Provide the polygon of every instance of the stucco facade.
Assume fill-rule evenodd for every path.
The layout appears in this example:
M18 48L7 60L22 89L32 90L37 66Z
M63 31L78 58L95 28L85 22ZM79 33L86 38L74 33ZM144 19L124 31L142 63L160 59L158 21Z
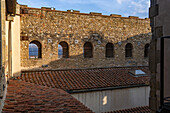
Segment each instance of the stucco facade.
M149 19L141 19L137 17L122 17L119 15L113 15L109 16L98 13L91 13L89 14L81 13L78 11L59 11L48 8L42 8L40 9L36 8L32 8L25 6L21 6L21 65L22 69L36 69L40 68L43 64L47 64L49 69L65 69L97 67L102 67L125 66L132 66L136 65L141 66L148 65L148 58L144 58L144 51L145 45L150 43L151 38L151 34L150 23ZM41 49L42 53L41 58L35 59L29 58L29 43L35 40L41 43ZM66 42L68 45L68 58L58 58L58 44L61 42ZM89 42L92 44L93 52L92 51L93 57L91 58L84 58L83 54L84 46L85 42ZM114 46L114 57L110 58L106 58L106 44L111 42ZM133 54L131 58L125 58L125 47L127 43L131 43L133 47Z
M14 15L20 13L20 9L19 5L16 4L16 1L10 1L12 0L4 1L6 0L1 0L1 39L1 48L2 46L1 55L2 55L1 60L0 80L0 113L3 106L3 101L5 100L6 94L7 84L8 78L14 76L15 73L18 72L17 75L18 76L20 72L20 16Z
M88 92L78 93L70 94L74 97L96 113L108 112L113 111L124 109L133 108L143 106L148 106L149 104L149 97L150 87L148 86L143 87L130 88L120 89L108 90L98 91Z

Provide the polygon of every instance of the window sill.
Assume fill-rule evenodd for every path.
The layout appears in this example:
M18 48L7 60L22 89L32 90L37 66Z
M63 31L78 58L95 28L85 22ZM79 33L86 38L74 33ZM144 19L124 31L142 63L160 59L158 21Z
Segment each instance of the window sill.
M133 59L133 57L125 57L125 59Z
M88 57L85 58L84 56L84 59L93 59L93 57L91 58L86 58Z
M42 60L42 58L29 58L29 60Z
M114 59L114 57L105 57L105 59Z

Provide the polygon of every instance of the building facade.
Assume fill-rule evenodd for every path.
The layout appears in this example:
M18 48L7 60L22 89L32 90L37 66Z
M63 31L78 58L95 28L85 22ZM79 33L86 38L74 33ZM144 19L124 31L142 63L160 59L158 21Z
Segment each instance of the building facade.
M148 64L147 52L151 38L151 34L150 23L149 19L141 19L137 17L121 17L121 15L103 15L100 13L96 13L92 12L88 14L84 13L80 13L80 11L59 11L54 9L48 8L32 8L22 5L21 8L21 69L36 69L41 68L42 65L48 65L48 69L64 69L87 68L107 67L122 66L147 66ZM30 44L34 44L37 46L38 52L36 57L32 57L30 54ZM59 44L63 49L62 59L58 56L59 48Z
M18 15L16 15L20 13L20 8L18 4L17 5L16 0L2 0L0 1L1 15L1 22L0 20L1 28L0 26L1 32L0 36L1 38L1 55L0 60L1 58L0 71L0 113L3 106L3 102L4 102L6 96L7 82L9 77L11 77L17 73L18 77L19 76L20 70L20 32L20 16Z
M94 68L109 67L144 66L148 66L148 49L150 44L151 36L150 19L141 19L137 17L129 16L131 17L121 17L121 15L117 15L111 14L110 16L99 13L92 12L88 14L73 10L63 11L59 11L54 9L42 7L41 9L28 7L24 5L17 4L15 0L1 0L1 64L0 89L0 111L3 106L3 102L5 98L8 78L17 77L21 76L20 72L24 70L38 70L47 69L51 70L62 69ZM149 86L144 87L122 90L119 92L127 94L130 101L127 105L129 107L120 107L123 109L148 105L147 101ZM132 101L131 95L135 95L134 92L140 93L142 89L145 95L140 98L145 98L142 103L134 104L133 103L138 96ZM95 92L95 94L101 93L101 98L104 93L109 95L119 91L117 90L109 92ZM75 98L82 100L79 97L87 94L80 94L80 96L75 95ZM59 48L62 48L62 54L59 54ZM117 110L120 108L111 109L109 106L109 110ZM87 102L83 104L90 106ZM101 111L105 111L104 106ZM36 50L31 50L32 48L36 48ZM124 80L120 80L121 84ZM96 112L99 108L95 108ZM86 101L85 98L82 103ZM113 101L108 104L111 105ZM105 80L102 77L101 80ZM112 98L115 98L114 94Z
M161 93L163 88L161 88L161 79L160 79L162 75L160 76L161 73L160 72L161 67L160 63L161 59L160 57L161 53L161 46L160 41L161 37L170 36L170 25L169 18L170 20L169 7L170 1L168 0L151 0L150 15L151 24L152 30L153 36L152 34L152 39L150 47L151 48L150 55L149 64L151 75L151 83L150 102L150 108L151 108L153 113L162 108L159 107L161 106L160 104L162 100L160 97L161 97ZM165 91L169 90L169 82L166 82L164 85L166 86ZM166 69L170 66L169 65L170 64L165 65L164 69ZM168 70L165 70L167 74L169 73ZM166 62L169 63L168 59ZM168 49L170 47L167 47L167 51ZM160 110L160 112L164 112L162 111ZM169 80L168 78L166 81ZM165 113L167 113L166 111Z

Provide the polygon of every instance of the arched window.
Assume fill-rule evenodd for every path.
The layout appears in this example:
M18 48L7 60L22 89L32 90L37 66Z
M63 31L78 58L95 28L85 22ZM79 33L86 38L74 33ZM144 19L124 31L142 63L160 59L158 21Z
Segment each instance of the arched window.
M149 44L146 44L144 50L144 57L147 58L149 53Z
M58 58L68 58L69 56L69 48L67 42L63 42L65 41L61 42L60 42L58 46Z
M127 43L129 44L126 44L125 49L125 57L127 58L132 57L132 53L133 47L131 43Z
M42 58L42 56L41 43L39 41L33 40L35 41L30 42L29 47L29 58Z
M91 43L90 42L86 42L84 45L84 58L92 58L93 56L93 48Z
M111 43L107 43L106 46L106 57L109 58L114 57L114 45Z

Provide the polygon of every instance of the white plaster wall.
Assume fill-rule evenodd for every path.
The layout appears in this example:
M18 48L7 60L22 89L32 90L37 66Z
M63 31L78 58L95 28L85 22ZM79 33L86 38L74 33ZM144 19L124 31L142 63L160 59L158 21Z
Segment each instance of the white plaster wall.
M81 102L86 106L92 110L96 113L106 112L123 109L132 108L142 106L148 106L149 104L149 97L150 87L148 86L144 87L140 87L132 88L121 89L111 90L99 91L83 93L80 93L70 94L74 97Z

